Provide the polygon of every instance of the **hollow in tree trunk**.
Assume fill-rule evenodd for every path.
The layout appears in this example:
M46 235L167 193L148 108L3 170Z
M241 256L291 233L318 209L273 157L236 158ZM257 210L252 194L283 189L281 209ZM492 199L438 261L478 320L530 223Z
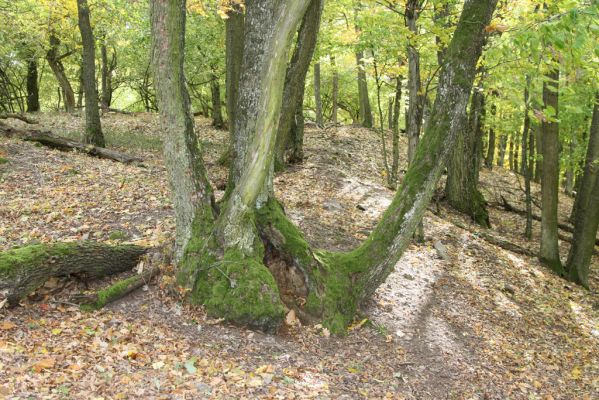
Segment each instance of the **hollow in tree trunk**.
M82 77L85 94L85 107L86 127L83 142L91 144L101 147L105 147L105 140L102 131L99 113L98 98L95 75L95 43L90 21L89 9L87 0L77 0L78 14L78 23L81 34L83 46Z
M308 5L308 1L255 0L247 4L246 33L235 124L235 155L229 184L233 189L217 214L209 202L209 182L197 180L195 187L180 184L192 177L206 178L191 127L183 77L184 1L152 0L152 27L157 93L160 98L161 121L167 130L165 148L171 147L179 141L178 152L165 151L175 206L179 233L189 232L180 260L178 282L189 288L189 300L203 304L209 314L268 331L276 330L284 318L285 306L294 309L304 321L322 320L333 332L342 332L353 317L359 304L370 297L391 272L408 244L432 196L460 127L456 122L463 118L482 46L482 30L489 24L496 0L466 2L457 28L447 50L446 61L440 75L438 93L427 130L397 195L370 237L354 251L338 253L312 249L295 226L291 223L274 197L272 185L275 141L278 132L277 125L282 100L287 54L292 37ZM180 173L175 168L187 167L187 174ZM195 166L185 160L196 160Z

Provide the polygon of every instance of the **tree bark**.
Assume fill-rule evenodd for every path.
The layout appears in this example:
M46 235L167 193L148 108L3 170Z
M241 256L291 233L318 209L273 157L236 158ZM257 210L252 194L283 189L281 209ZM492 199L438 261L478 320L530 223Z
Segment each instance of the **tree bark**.
M227 115L230 135L234 132L235 108L237 97L242 55L243 55L244 21L245 17L242 7L234 1L228 13L228 17L225 22L226 30L226 83Z
M56 35L51 34L49 39L50 47L46 55L46 59L54 74L61 88L64 99L65 112L72 113L75 109L75 99L74 92L66 74L61 59L62 61L63 56L59 56L58 51L59 51L60 41Z
M391 184L395 187L397 186L399 178L399 119L401 99L402 89L402 77L396 77L396 90L393 105L393 109L388 111L392 112L391 124L390 128L392 131L392 154L391 177Z
M109 109L111 105L113 89L112 84L112 74L116 66L116 51L114 48L110 62L108 56L108 52L105 40L102 40L101 47L101 58L102 62L101 73L101 87L102 91L101 96L101 104L103 109Z
M137 264L139 257L145 253L147 249L132 245L125 245L113 246L91 242L75 242L71 243L63 243L30 245L0 253L0 290L8 290L7 298L10 305L15 306L23 298L40 287L51 277L68 276L74 274L83 276L88 279L95 279L131 269Z
M413 158L418 143L422 126L425 99L422 89L420 69L420 55L417 49L412 44L408 43L407 54L408 52L408 92L409 100L408 111L406 117L406 131L408 138L408 159L410 163ZM422 0L408 0L406 4L405 15L405 23L412 34L418 35L417 20L419 17Z
M314 92L316 115L316 125L321 128L324 127L324 123L322 106L321 89L320 62L314 64L313 72L314 74Z
M595 101L587 151L585 159L584 171L581 179L580 190L576 195L575 204L573 243L567 259L566 268L568 278L588 288L589 284L588 279L592 251L596 242L596 235L599 223L599 129L599 91L595 96Z
M40 109L39 98L38 75L38 62L36 57L31 57L27 63L27 112L38 112Z
M224 127L224 122L222 114L221 100L220 91L220 84L217 76L213 74L210 84L211 93L212 109L212 126L219 129Z
M83 143L92 144L99 147L105 147L105 140L102 131L99 113L98 96L96 85L95 70L95 43L90 21L89 9L87 0L77 0L78 14L78 23L81 34L83 45L82 75L85 94L85 106L86 128Z
M505 162L505 156L507 147L508 139L507 135L505 133L501 135L500 140L500 145L498 157L497 162L497 166L504 168Z
M311 0L300 26L294 51L286 71L284 87L283 102L281 108L281 113L278 121L279 131L276 144L276 170L284 169L286 151L290 150L289 161L296 163L303 161L303 102L306 76L315 50L323 6L323 0Z
M494 164L494 160L496 143L496 136L494 128L490 126L489 130L489 134L487 151L485 159L485 165L488 169L492 170ZM491 114L494 116L496 113L496 107L494 103L491 107Z
M482 121L484 114L484 96L481 82L474 90L472 96L469 121L463 120L458 122L462 124L452 155L447 166L447 178L445 190L445 194L449 204L455 209L471 217L473 221L484 227L489 227L489 218L484 197L478 189L478 174L479 168L478 163L479 157L477 153L481 147L477 144L482 141Z
M332 107L331 122L337 125L338 119L338 111L339 105L338 107L339 84L339 79L336 62L334 55L331 55L331 62L333 70L332 83Z
M531 82L531 78L527 74L526 79L526 84L524 92L524 102L525 106L524 111L524 120L522 136L522 164L521 173L525 179L525 192L526 214L525 236L528 240L532 239L532 209L531 182L529 148L529 138L532 138L532 131L530 127L530 109L529 94Z
M558 116L559 69L554 67L547 74L548 81L544 82L543 89L544 118L541 124L542 152L542 167L543 171L541 177L542 205L541 237L539 258L541 262L549 267L555 272L561 275L564 273L559 254L558 238L557 215L559 184L559 154L560 150Z

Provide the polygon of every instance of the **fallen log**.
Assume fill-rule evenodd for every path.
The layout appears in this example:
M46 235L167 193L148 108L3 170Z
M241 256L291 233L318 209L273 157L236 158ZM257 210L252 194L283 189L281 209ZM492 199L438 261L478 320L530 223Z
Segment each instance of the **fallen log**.
M35 120L30 118L23 114L11 113L0 113L0 119L17 119L22 121L28 124L36 124L39 123Z
M511 204L502 196L502 206L506 211L518 214L522 216L526 216L527 214L526 210L520 209L515 206ZM570 233L574 234L574 229L571 225L559 222L558 223L558 228ZM571 242L572 239L560 234L559 233L559 238L566 241ZM537 221L541 221L541 216L537 215L533 213L531 218ZM599 246L599 239L596 239L595 244Z
M54 135L53 132L36 130L24 130L18 129L2 124L0 127L0 131L4 136L11 137L15 136L27 141L39 143L45 146L64 151L69 151L76 150L92 156L111 160L127 164L138 163L142 162L141 158L118 151L75 141Z
M151 279L159 273L159 268L153 267L139 274L134 275L126 279L120 280L106 288L92 294L84 294L78 295L72 298L71 301L80 305L81 309L88 311L97 310L102 308L108 304L122 298L132 292L143 286L151 281Z
M13 249L0 253L0 292L6 294L9 306L17 306L20 300L40 287L51 277L61 277L74 275L83 280L96 279L132 269L137 263L140 257L146 253L147 249L136 245L110 245L94 242L80 242L30 245Z

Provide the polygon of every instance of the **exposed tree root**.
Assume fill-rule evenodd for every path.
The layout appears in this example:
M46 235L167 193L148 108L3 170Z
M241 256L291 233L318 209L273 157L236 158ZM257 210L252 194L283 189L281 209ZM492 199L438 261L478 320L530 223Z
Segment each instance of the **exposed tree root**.
M32 119L27 116L23 114L11 113L0 113L0 119L17 119L22 121L28 124L35 124L39 123L36 120Z
M19 301L40 287L51 277L60 277L74 275L82 279L95 279L132 269L147 249L136 245L118 245L114 246L95 242L74 242L70 243L38 244L17 248L0 253L0 293L6 294L9 305L13 306L18 305Z
M57 136L48 131L32 130L23 130L10 127L3 124L0 127L0 134L9 137L15 136L27 141L37 142L45 146L65 151L76 150L89 155L124 163L128 164L133 163L140 163L142 159L122 152L79 142Z

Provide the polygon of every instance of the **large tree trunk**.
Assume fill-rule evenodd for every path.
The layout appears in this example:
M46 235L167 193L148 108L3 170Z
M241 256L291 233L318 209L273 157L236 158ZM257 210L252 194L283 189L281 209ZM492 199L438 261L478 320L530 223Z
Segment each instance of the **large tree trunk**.
M38 62L36 57L31 57L27 63L27 112L38 112L40 109L39 98L38 75Z
M543 87L544 118L542 122L542 173L541 177L542 195L542 208L541 237L539 258L542 263L548 266L559 275L564 273L559 254L558 237L558 218L557 213L559 186L559 154L560 150L558 116L559 69L555 67L547 73L548 81L544 82Z
M67 276L75 274L90 279L95 279L132 269L137 263L139 257L145 253L147 249L132 245L125 245L113 246L91 242L75 242L71 243L40 244L27 246L0 253L0 290L8 290L7 298L10 305L17 305L20 300L43 285L49 278L54 277Z
M530 126L530 109L529 94L531 83L531 78L527 74L526 79L526 84L524 94L524 123L522 137L522 166L521 173L525 179L525 191L526 217L525 236L529 241L532 237L532 206L531 183L531 163L529 153L530 148L529 143L532 143L532 130Z
M298 36L292 57L286 71L283 99L280 116L278 121L279 131L276 140L276 169L283 169L285 162L285 152L290 149L289 162L301 162L303 158L303 102L306 76L315 50L323 6L323 0L311 0L298 32Z
M229 186L233 187L218 216L201 208L192 225L192 233L179 267L179 280L190 288L190 300L204 304L209 314L268 331L274 331L283 320L286 304L306 320L321 319L333 332L342 332L351 320L359 304L370 296L389 274L407 246L432 196L460 127L456 122L463 118L481 50L483 28L489 24L496 0L466 2L462 16L447 51L446 62L439 77L439 91L427 130L397 196L370 238L354 251L342 253L312 250L296 227L289 221L273 196L272 180L277 123L282 100L286 58L292 36L310 1L254 0L247 5L245 42L235 124L235 154ZM183 39L184 8L181 3L152 0L153 30L155 52L157 86L183 87L181 48ZM165 142L194 134L180 128L171 128ZM172 96L171 110L186 110L184 98ZM173 196L190 201L193 197L184 189ZM168 172L171 181L181 180L172 170ZM177 123L177 118L167 119L163 113L163 123ZM179 73L174 80L169 78L176 65ZM191 148L179 146L186 154L177 157L187 157ZM175 207L176 213L181 214L181 207ZM177 50L167 51L174 44Z
M95 43L90 21L89 9L87 0L77 0L78 14L78 23L81 34L83 45L82 75L85 94L85 106L86 128L83 142L101 147L105 147L105 140L102 131L99 113L98 96L96 85L95 70Z
M321 94L321 84L320 67L320 63L316 62L313 67L314 79L314 93L316 116L316 123L318 127L324 127L323 110Z
M581 179L580 190L576 195L575 204L573 243L569 253L566 265L567 275L570 280L579 283L588 288L589 284L588 280L589 270L592 253L596 240L596 235L599 223L599 122L599 92L596 93L593 115L583 174Z
M406 131L408 138L408 161L412 161L419 140L423 117L425 99L421 85L420 62L420 55L415 46L409 43L407 48L408 58L408 111L406 117ZM417 19L421 10L422 0L408 0L406 4L405 15L405 24L413 35L418 35Z
M479 167L478 163L479 157L477 153L480 147L476 144L482 140L482 121L484 113L484 95L482 91L482 83L473 90L469 121L456 121L462 124L453 153L447 166L447 178L445 190L445 194L449 204L455 209L471 217L473 221L484 227L489 227L489 217L486 208L486 201L478 189L478 175Z
M75 111L75 97L74 92L66 74L61 60L65 57L58 54L60 44L60 40L53 34L51 34L49 39L50 47L46 55L46 59L54 74L61 88L64 99L65 111L71 113Z

